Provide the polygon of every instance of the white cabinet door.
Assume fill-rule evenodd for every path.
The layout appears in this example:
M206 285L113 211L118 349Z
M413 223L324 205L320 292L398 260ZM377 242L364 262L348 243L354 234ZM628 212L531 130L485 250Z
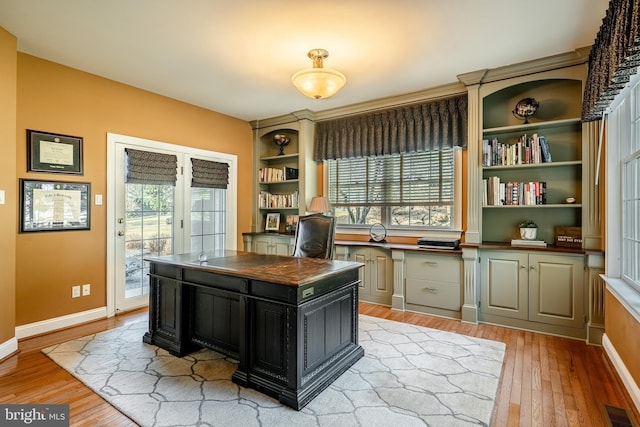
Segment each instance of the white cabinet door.
M584 323L584 261L580 257L560 255L529 254L529 320L571 327L581 327Z
M526 252L495 251L484 253L481 258L482 279L481 296L481 311L484 313L519 319L528 319L528 257Z

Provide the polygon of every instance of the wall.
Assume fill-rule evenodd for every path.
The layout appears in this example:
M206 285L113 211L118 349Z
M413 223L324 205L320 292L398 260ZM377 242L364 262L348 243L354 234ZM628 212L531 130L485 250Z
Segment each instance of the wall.
M101 194L106 202L106 134L109 132L238 155L238 206L250 205L252 168L252 136L250 126L247 122L138 89L25 54L17 53L17 135L9 140L15 140L17 149L15 156L17 171L11 178L54 179L69 181L90 182L92 195ZM106 205L98 206L91 204L91 230L18 234L16 244L16 304L15 325L22 325L106 306ZM83 137L84 153L84 176L26 173L26 129L30 129ZM238 243L241 249L242 231L249 231L251 222L250 210L238 209ZM91 282L92 291L90 296L71 299L71 286ZM17 222L11 217L11 225Z
M0 205L0 252L0 345L15 337L15 266L16 260L15 249L17 225L16 206L16 167L15 160L16 148L15 144L16 136L16 94L17 62L16 53L17 39L0 27L0 153L0 188L5 194L5 203ZM2 359L2 352L0 352L0 359Z
M638 364L640 352L640 323L618 300L608 289L605 293L605 326L606 334L608 338L625 365L636 385L640 388L640 362Z

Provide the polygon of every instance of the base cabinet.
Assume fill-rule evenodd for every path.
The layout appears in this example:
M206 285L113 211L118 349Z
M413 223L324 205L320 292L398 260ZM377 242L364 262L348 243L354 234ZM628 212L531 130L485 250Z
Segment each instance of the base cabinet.
M481 320L513 326L533 329L583 338L585 333L584 269L585 265L583 255L571 255L516 251L488 251L481 253L481 285L480 314Z
M254 252L260 254L283 255L292 255L294 247L294 236L290 235L281 235L273 236L266 234L243 234L244 246L244 250L248 252Z
M393 292L393 263L390 251L372 247L367 247L357 248L351 247L348 251L348 261L362 262L365 265L359 269L360 278L359 299L364 301L387 305L391 305L391 300Z
M406 287L405 291L407 308L419 311L425 311L440 315L459 318L461 308L462 298L462 262L460 257L456 255L442 255L426 253L407 253L406 258Z

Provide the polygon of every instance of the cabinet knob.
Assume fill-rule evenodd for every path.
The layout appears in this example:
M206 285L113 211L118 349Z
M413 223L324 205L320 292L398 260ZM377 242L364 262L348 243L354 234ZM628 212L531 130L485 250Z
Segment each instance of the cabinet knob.
M529 267L531 271L532 270L535 270L537 268L533 265Z
M522 264L520 266L521 269L526 269L526 265Z

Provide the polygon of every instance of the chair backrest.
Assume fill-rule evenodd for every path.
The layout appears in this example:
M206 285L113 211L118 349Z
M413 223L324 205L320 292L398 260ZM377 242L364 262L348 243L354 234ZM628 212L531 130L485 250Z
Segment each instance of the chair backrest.
M296 230L293 256L300 257L322 258L331 259L333 255L333 250L335 235L335 218L331 216L326 216L322 214L313 214L305 216L300 216Z

